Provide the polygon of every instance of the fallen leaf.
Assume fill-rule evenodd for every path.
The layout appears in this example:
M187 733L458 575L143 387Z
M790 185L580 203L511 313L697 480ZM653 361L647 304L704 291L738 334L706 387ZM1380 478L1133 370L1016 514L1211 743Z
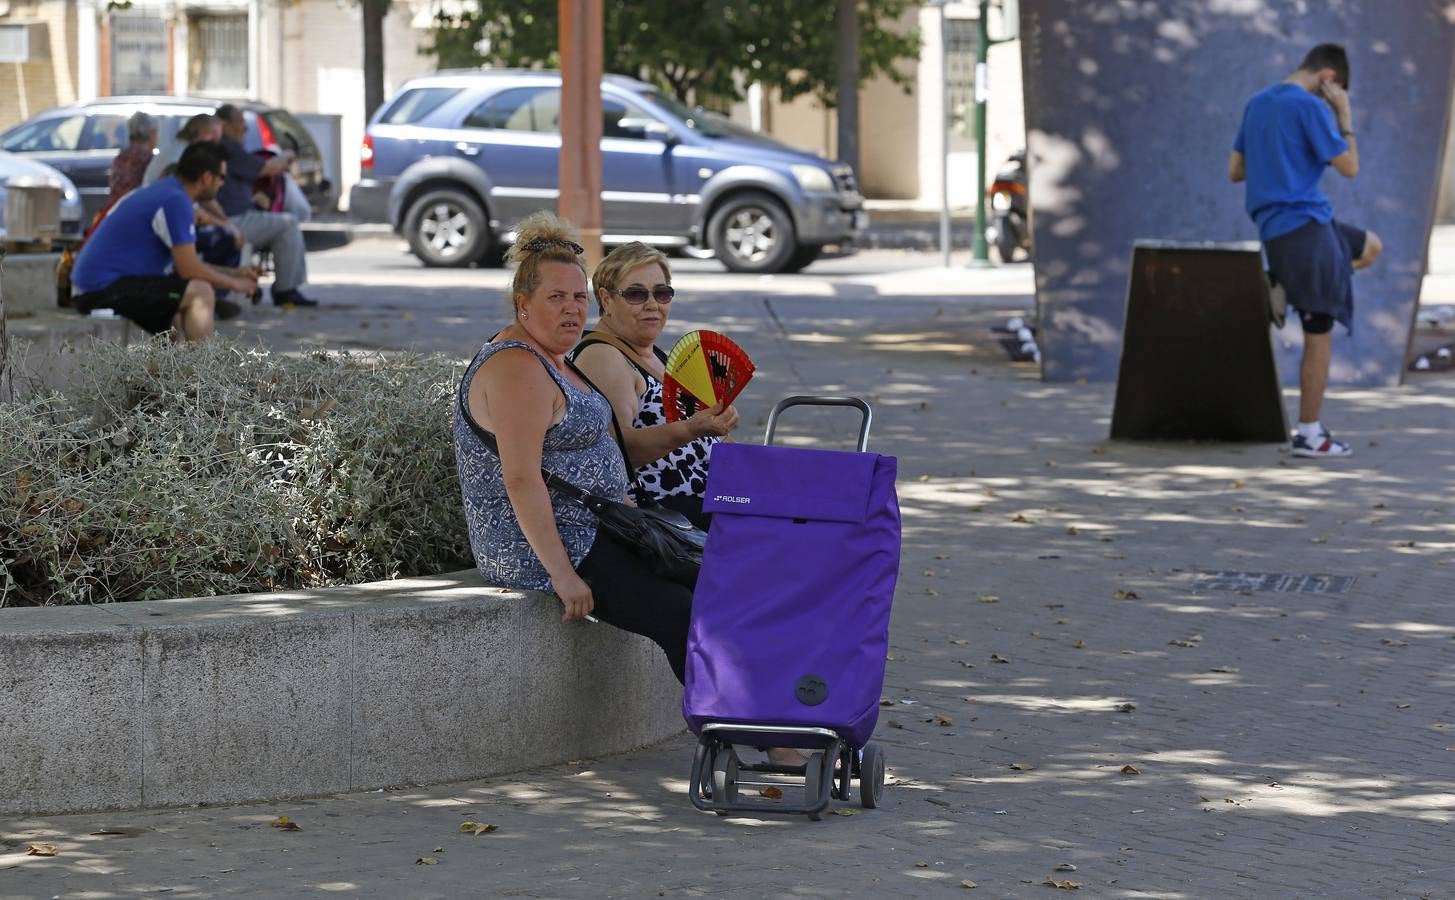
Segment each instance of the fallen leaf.
M1076 865L1068 863L1063 863L1055 866L1055 871L1070 872L1074 872L1079 869Z
M420 857L415 860L415 865L434 865L438 864L438 860L433 857Z
M1068 535L1074 536L1079 534L1079 530L1074 526L1069 526L1067 530Z
M1328 543L1329 539L1328 537L1321 536L1319 537L1315 537L1310 539L1310 543L1317 544L1324 544Z
M1197 642L1192 640L1176 639L1167 641L1169 645L1187 648L1195 648L1199 646Z
M1001 600L997 595L989 594L984 594L979 597L981 603L990 604L997 603Z
M993 663L1008 663L1011 661L1007 658L1002 656L997 653L992 653L990 658Z
M968 645L969 641L964 639L954 639L949 642L953 645Z
M1080 888L1082 884L1064 879L1059 881L1048 875L1041 884L1064 890L1076 890Z
M1408 646L1408 642L1400 640L1387 638L1382 638L1381 643L1385 645L1396 646L1401 647Z
M56 844L50 843L32 843L27 846L27 855L47 857L53 857L59 854L60 849Z
M950 556L946 554L938 554L933 557L937 560L946 560L950 558Z
M882 698L879 703L880 706L885 707L891 707L895 705L896 701L892 699L888 698Z
M1241 480L1236 480L1230 483L1230 488L1235 489L1239 489L1245 486L1245 482Z
M940 727L949 727L954 725L953 721L950 717L938 714L934 715L934 720Z
M1034 519L1018 513L1010 520L1014 523L1031 524L1035 524L1036 520Z
M1231 674L1240 672L1237 667L1223 666L1210 667L1209 671L1213 673Z
M976 883L968 879L966 879L961 881L962 888L970 889L974 889L977 887Z
M1072 644L1073 648L1078 649L1082 649L1086 647L1084 640L1078 639Z
M927 862L920 861L914 864L916 868L928 868L929 866Z
M1134 703L1127 702L1119 705L1116 709L1120 712L1126 713L1134 711L1136 707Z
M1033 764L1013 763L1008 765L1010 769L1018 771L1032 771L1036 768Z
M775 800L780 799L784 796L782 789L776 787L770 786L764 788L760 791L761 795L766 798Z
M467 821L462 824L459 830L462 832L469 832L476 836L486 833L490 833L498 830L499 826L495 824L491 824L471 822Z
M841 807L833 810L831 814L841 816L852 816L857 815L862 811L857 808L851 807Z
M1057 463L1053 460L1048 460L1044 463L1046 468L1057 468Z
M279 817L270 823L271 827L277 828L289 831L294 831L301 830L300 826L295 823L288 816L284 815Z
M1118 589L1114 593L1114 598L1117 600L1135 600L1139 599L1139 595L1135 591Z
M939 596L939 592L932 588L926 588L925 591L926 595L931 596Z
M1141 774L1140 770L1130 764L1126 764L1120 769L1120 773L1125 776L1133 776Z
M1104 558L1111 560L1125 560L1125 555L1117 553L1107 552L1102 554Z
M127 832L123 830L106 828L102 828L90 833L91 836L123 836L127 834Z
M1066 618L1057 619L1055 624L1062 625L1070 624L1070 620Z

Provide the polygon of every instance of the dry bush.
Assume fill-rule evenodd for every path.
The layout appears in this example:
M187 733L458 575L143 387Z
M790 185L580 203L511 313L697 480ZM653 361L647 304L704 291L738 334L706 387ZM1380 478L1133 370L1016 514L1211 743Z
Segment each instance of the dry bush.
M217 340L180 346L158 341L130 349L100 343L68 391L0 404L0 606L89 603L248 592L360 582L451 570L471 564L449 427L458 366L441 357L354 355L314 351L288 356Z

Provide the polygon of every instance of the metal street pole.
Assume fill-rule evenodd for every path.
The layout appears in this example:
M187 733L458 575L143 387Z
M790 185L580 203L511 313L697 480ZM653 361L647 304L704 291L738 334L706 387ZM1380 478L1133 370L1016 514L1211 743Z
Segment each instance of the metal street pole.
M951 263L950 213L948 175L949 134L950 118L947 61L947 32L945 6L948 0L939 0L940 83L941 123L940 135L941 157L941 190L940 241L942 252L942 265L947 269Z
M987 142L986 131L988 88L988 68L986 59L990 43L988 29L988 14L991 0L980 0L978 22L975 79L975 123L977 150L977 178L976 211L972 249L971 267L989 266L988 244L986 240L986 162Z
M558 213L578 226L585 247L588 266L593 266L602 257L602 165L600 151L602 132L601 89L603 65L603 0L559 0L559 49L561 60L562 84L560 119L561 143L558 171L559 194Z

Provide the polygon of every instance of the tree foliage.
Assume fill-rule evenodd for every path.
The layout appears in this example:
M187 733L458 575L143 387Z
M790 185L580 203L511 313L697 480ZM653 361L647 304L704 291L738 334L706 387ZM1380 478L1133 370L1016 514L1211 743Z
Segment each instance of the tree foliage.
M811 93L827 106L834 106L836 93L834 3L823 0L710 0L688 5L676 0L605 0L603 15L604 70L652 82L684 102L720 107L742 98L748 84L756 80L779 91L785 100ZM471 67L482 65L559 68L557 0L467 0L463 11L438 13L431 48L442 67ZM915 4L910 0L861 0L860 81L882 74L906 87L911 79L897 64L919 56L919 32L895 30L895 23Z

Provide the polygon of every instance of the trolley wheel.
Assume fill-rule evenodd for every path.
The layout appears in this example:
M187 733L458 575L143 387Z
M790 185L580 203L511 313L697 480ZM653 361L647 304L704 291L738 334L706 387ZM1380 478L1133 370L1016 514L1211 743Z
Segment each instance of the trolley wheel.
M811 754L805 768L805 805L810 806L816 804L820 793L825 775L825 759L829 760L828 766L831 766L833 757L829 754L820 751ZM821 812L807 814L811 821L820 821L822 817Z
M861 804L865 808L871 809L879 806L885 783L885 761L883 752L878 745L871 742L866 744L863 749L859 779Z
M716 754L712 762L712 798L716 803L734 804L738 798L738 782L739 769L736 755L729 750ZM727 811L717 811L721 815L727 815Z
M695 796L711 800L711 784L706 775L711 770L712 760L712 755L706 740L700 740L694 751L694 758L692 766L692 777L696 779L689 786L690 791L695 792Z

